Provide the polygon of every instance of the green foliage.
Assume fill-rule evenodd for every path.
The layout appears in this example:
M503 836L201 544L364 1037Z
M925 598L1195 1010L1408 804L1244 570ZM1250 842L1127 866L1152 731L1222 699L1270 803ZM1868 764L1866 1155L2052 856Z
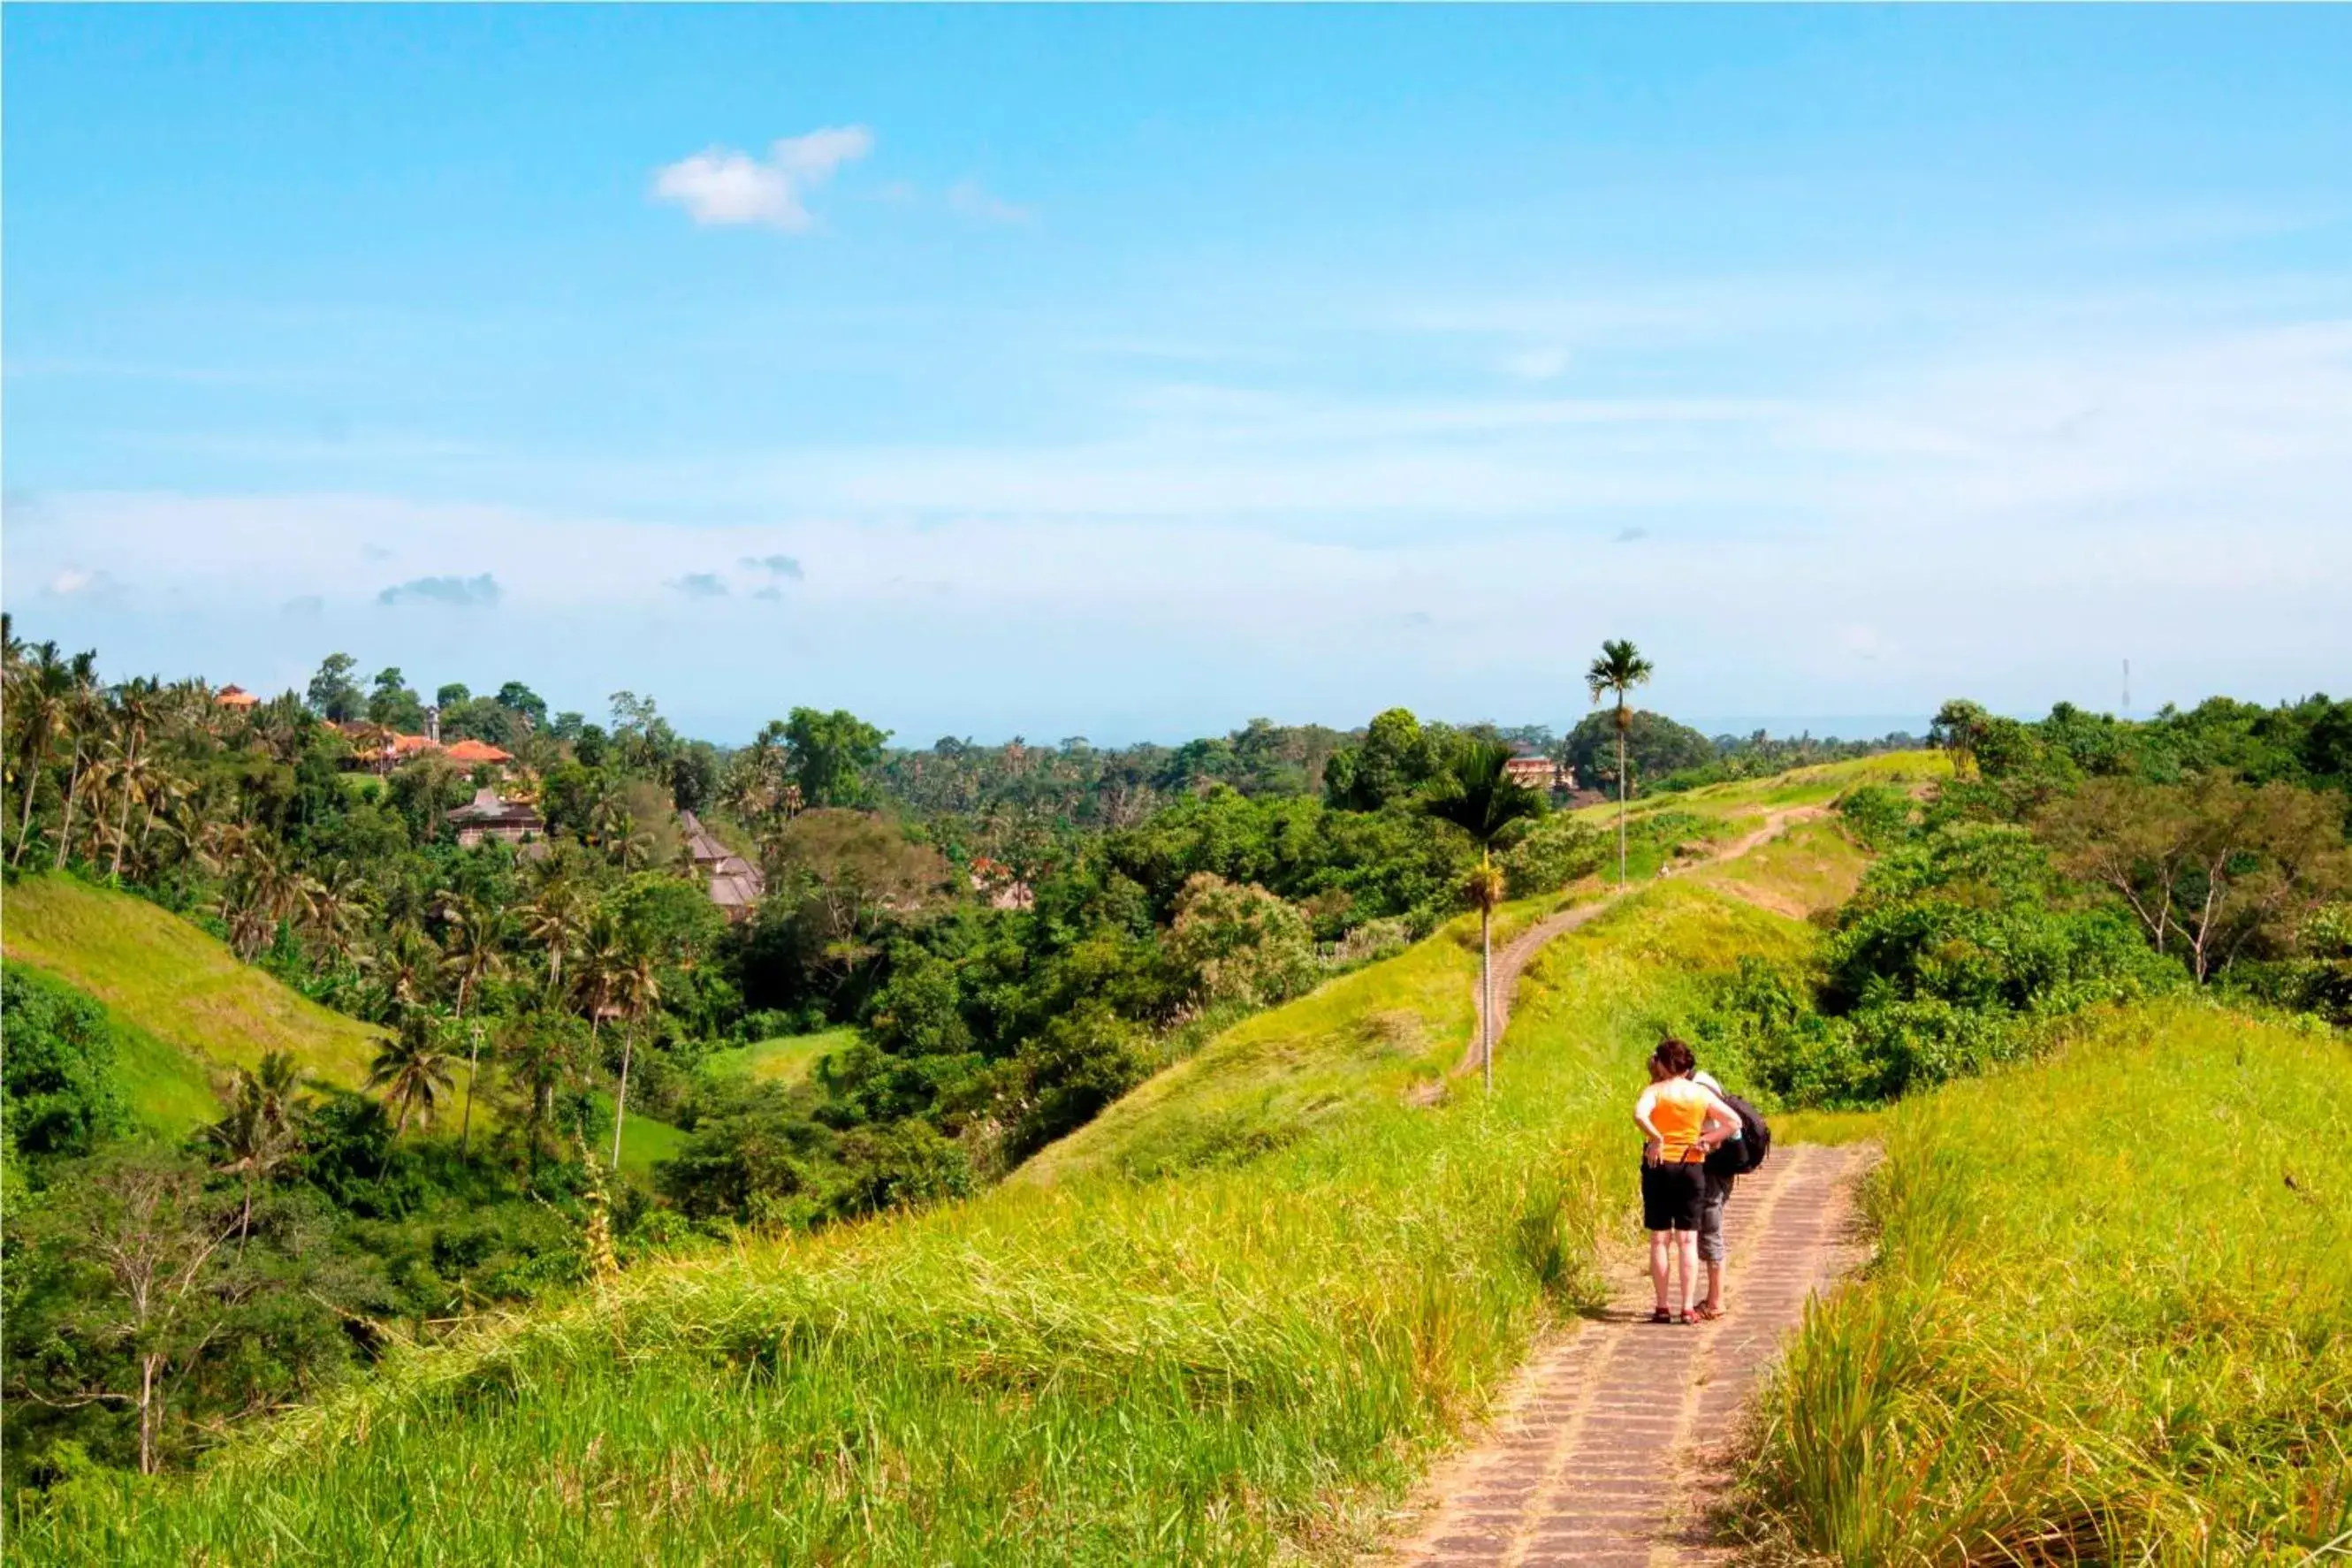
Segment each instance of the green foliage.
M2352 1529L2352 1258L2341 1216L2346 1187L2336 1154L2352 1136L2352 1095L2336 1043L2178 1003L2103 1014L2048 1063L1906 1101L1881 1121L1887 1158L1867 1188L1876 1258L1864 1280L1812 1311L1771 1388L1738 1511L1754 1522L1769 1552L1836 1562L2298 1563L2321 1561Z
M793 709L784 725L784 737L790 752L790 772L804 803L814 806L850 806L863 804L866 795L865 773L878 763L888 733L840 709L828 713L804 707Z
M1836 810L1850 832L1863 844L1873 850L1884 850L1901 843L1912 831L1916 814L1915 802L1903 791L1885 784L1865 784L1848 791L1836 801Z
M368 1387L289 1420L171 1488L81 1491L17 1527L28 1562L267 1561L274 1529L340 1561L702 1561L714 1540L778 1561L1240 1563L1354 1550L1546 1324L1591 1300L1593 1246L1626 1205L1624 1104L1660 1020L1687 1016L1700 1000L1690 973L1751 942L1780 950L1803 929L1691 888L1666 885L1557 943L1531 974L1492 1102L1413 1108L1398 1089L1461 1047L1473 960L1456 931L1249 1022L1147 1089L1151 1125L1233 1130L1219 1154L1142 1184L1066 1163L967 1203L632 1271L601 1299L576 1300L401 1363ZM875 1164L914 1190L940 1190L954 1172L933 1140L907 1129L904 1147ZM413 1500L485 1474L507 1478L492 1502L423 1510ZM1138 1131L1130 1096L1077 1142ZM563 1493L573 1483L611 1505L583 1510Z
M1397 707L1373 717L1360 742L1335 750L1324 767L1324 787L1327 802L1337 808L1370 812L1404 802L1435 776L1444 764L1444 736L1423 727L1410 710Z
M339 652L328 655L309 683L305 699L310 710L320 718L339 722L353 721L365 716L365 698L355 677L358 662L348 654Z
M1225 1005L1253 1008L1282 1002L1311 986L1318 973L1312 932L1307 921L1296 909L1263 888L1229 883L1211 873L1198 873L1188 879L1179 900L1167 943L1168 956L1189 984L1190 994L1203 1006Z
M115 1041L104 1009L93 999L12 964L0 965L0 1016L5 1016L5 1049L0 1056L0 1110L5 1112L5 1139L17 1155L33 1162L87 1155L128 1129L129 1112L115 1071Z
M1672 775L1704 766L1717 757L1716 745L1706 736L1663 715L1643 710L1629 710L1626 735L1627 763L1634 796ZM1583 717L1563 742L1562 752L1580 784L1615 789L1618 731L1614 710L1600 710Z
M1598 872L1610 858L1612 848L1607 835L1569 816L1555 816L1537 823L1499 858L1512 898L1528 898L1558 891L1577 879Z
M1759 1084L1788 1106L1846 1106L1889 1100L2029 1055L2046 1038L2045 1022L2098 1003L2158 993L2177 983L2177 971L2147 950L2126 918L2110 908L2082 904L2029 833L2009 826L1953 824L1898 847L1874 867L1840 916L1811 973L1798 975L1744 968L1703 1033L1748 1061Z

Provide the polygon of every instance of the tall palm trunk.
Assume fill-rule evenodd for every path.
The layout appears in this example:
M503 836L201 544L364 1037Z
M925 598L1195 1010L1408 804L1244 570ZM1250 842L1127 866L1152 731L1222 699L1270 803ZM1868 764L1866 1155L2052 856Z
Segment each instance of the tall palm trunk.
M1621 692L1617 710L1618 775L1620 799L1619 838L1620 885L1622 891L1627 881L1627 779L1626 766L1628 718Z
M470 1152L470 1116L478 1068L479 1029L478 1025L469 1034L468 1079L461 1124L461 1156ZM463 1026L469 981L461 980L457 1000L457 1021Z
M110 873L110 882L119 885L123 852L127 840L127 828L136 774L139 748L143 736L141 728L134 726L122 773L123 797L120 813Z
M617 1171L619 1167L623 1126L632 1058L634 1036L634 1021L625 1028L625 1050L615 1105L612 1169Z
M62 869L66 861L78 797L79 777L81 770L82 739L80 732L77 731L75 751L69 772L63 818L53 863L53 869Z
M1481 899L1481 975L1482 995L1481 1024L1481 1059L1484 1092L1490 1097L1493 1084L1492 1063L1494 998L1491 979L1491 947L1490 939L1491 906L1488 900Z

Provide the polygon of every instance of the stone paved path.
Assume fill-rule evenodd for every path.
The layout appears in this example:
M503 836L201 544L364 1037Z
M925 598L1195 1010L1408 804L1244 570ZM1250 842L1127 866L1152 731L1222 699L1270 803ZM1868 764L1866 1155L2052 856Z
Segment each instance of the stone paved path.
M1655 1568L1719 1560L1707 1544L1704 1504L1723 1480L1721 1440L1736 1432L1738 1413L1786 1335L1801 1321L1804 1301L1850 1266L1849 1189L1869 1152L1800 1145L1776 1151L1763 1170L1740 1181L1728 1216L1734 1247L1726 1319L1698 1327L1653 1325L1645 1320L1654 1301L1645 1273L1625 1276L1604 1320L1584 1323L1537 1355L1524 1370L1484 1443L1434 1477L1430 1491L1434 1509L1415 1534L1384 1560L1418 1568Z

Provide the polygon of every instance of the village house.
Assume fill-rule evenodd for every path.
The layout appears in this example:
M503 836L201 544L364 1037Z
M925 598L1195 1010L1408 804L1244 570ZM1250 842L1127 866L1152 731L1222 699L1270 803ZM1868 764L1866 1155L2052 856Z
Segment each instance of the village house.
M1514 745L1514 753L1506 764L1506 772L1512 780L1528 787L1549 793L1575 790L1575 780L1572 768L1564 767L1549 755L1529 745Z
M706 878L707 894L731 921L750 918L764 891L764 879L757 867L727 848L690 811L680 811L679 821L688 852L699 874Z
M448 820L456 829L458 845L471 847L492 837L516 846L538 840L545 832L545 820L530 803L503 799L495 786L478 788L472 802L449 813Z
M256 695L233 683L222 688L215 695L215 702L222 708L239 711L250 710L261 701Z

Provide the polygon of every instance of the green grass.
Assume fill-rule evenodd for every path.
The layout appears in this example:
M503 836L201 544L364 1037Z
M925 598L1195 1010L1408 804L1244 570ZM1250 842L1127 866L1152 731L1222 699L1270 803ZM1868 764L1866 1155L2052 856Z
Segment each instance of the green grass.
M1628 805L1628 816L1636 823L1644 815L1677 810L1715 817L1752 816L1790 806L1826 804L1857 784L1871 783L1906 786L1951 777L1951 764L1946 752L1921 750L1890 752L1796 769L1764 779L1730 782L1686 791L1638 797ZM1613 824L1618 806L1612 802L1578 809L1576 818L1600 826Z
M808 1079L820 1058L856 1041L856 1029L845 1026L807 1035L779 1037L712 1053L704 1058L704 1070L716 1077L746 1077L755 1081L775 1082L790 1088Z
M241 963L222 942L186 921L145 900L60 874L26 878L8 886L0 917L0 942L8 959L93 997L107 1008L117 1038L117 1070L127 1099L142 1126L173 1139L219 1117L218 1091L236 1068L252 1068L270 1050L289 1050L308 1077L345 1089L361 1089L385 1030L314 1004L262 970ZM623 1170L644 1182L654 1161L674 1156L686 1136L671 1126L631 1114L624 1125ZM465 1068L459 1063L455 1104L463 1100ZM486 1102L477 1106L478 1119L491 1114Z
M98 998L116 1019L185 1055L212 1075L255 1065L269 1050L289 1050L308 1074L347 1088L362 1085L383 1031L310 1002L258 969L240 963L226 945L186 921L136 897L100 888L63 874L24 878L9 886L0 915L0 943L9 959L26 963ZM135 1053L157 1083L185 1072L169 1068L161 1051ZM145 1091L136 1076L130 1084L135 1100Z
M1839 823L1827 818L1796 824L1748 854L1700 867L1689 875L1706 885L1719 888L1791 917L1803 918L1836 910L1856 890L1867 864L1867 855L1844 834Z
M1767 1404L1745 1511L1764 1523L1768 1549L1853 1563L2304 1563L2335 1560L2352 1539L2352 1085L2344 1042L2182 1002L2097 1018L2053 1060L1901 1105L1884 1119L1887 1157L1867 1193L1881 1254L1866 1282L1811 1316Z
M1379 1519L1502 1383L1539 1326L1591 1299L1594 1246L1629 1213L1624 1111L1653 1035L1703 1005L1706 973L1807 940L1806 928L1703 889L1672 883L1644 889L1549 949L1527 977L1489 1101L1463 1081L1433 1107L1406 1092L1460 1054L1475 960L1461 927L1230 1032L1034 1173L969 1203L635 1269L607 1293L478 1329L451 1346L401 1353L376 1377L228 1447L192 1481L79 1481L13 1531L26 1563L702 1563L709 1562L1219 1563L1344 1560L1374 1539Z

